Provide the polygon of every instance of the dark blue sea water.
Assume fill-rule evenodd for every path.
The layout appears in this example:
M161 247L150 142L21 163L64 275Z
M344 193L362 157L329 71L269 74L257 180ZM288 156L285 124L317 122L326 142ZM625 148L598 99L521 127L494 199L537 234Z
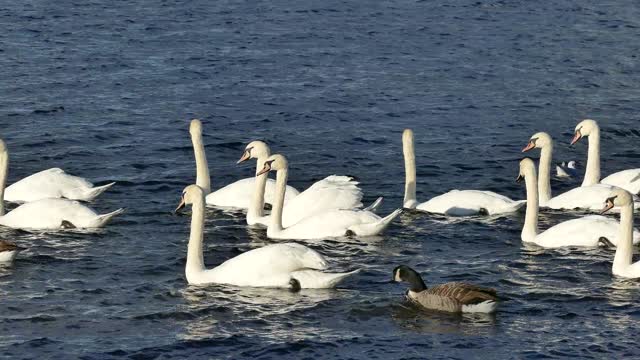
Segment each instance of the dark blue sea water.
M202 118L213 188L253 174L251 167L234 165L247 142L260 138L291 159L290 184L302 188L331 173L358 175L368 202L384 195L383 214L401 205L404 179L400 132L408 126L416 132L419 201L455 188L488 189L516 198L524 198L524 187L514 183L521 149L534 132L546 130L557 140L555 159L586 161L586 141L568 148L575 124L586 116L598 120L603 132L603 174L639 165L640 7L636 1L479 1L475 0L297 1L26 1L0 2L0 136L7 142L11 156L9 183L45 168L59 167L99 183L116 180L118 184L90 205L102 213L123 206L129 211L95 234L62 233L36 234L3 230L0 235L27 248L10 268L0 269L0 358L110 359L240 358L358 358L616 358L640 356L636 336L640 330L640 282L615 279L611 274L612 252L604 249L531 250L521 244L522 213L495 219L453 220L406 211L379 239L310 242L340 269L360 267L364 270L334 290L293 292L223 286L189 287L183 275L190 217L171 215L183 187L195 181L195 167L188 131L189 119ZM405 263L424 273L427 283L463 280L495 287L505 300L496 316L456 316L422 312L403 303L404 285L389 283L393 267ZM205 262L211 267L245 251L271 243L263 230L246 228L242 215L210 211L206 226ZM546 213L541 229L578 215ZM556 193L580 184L577 179L551 183Z

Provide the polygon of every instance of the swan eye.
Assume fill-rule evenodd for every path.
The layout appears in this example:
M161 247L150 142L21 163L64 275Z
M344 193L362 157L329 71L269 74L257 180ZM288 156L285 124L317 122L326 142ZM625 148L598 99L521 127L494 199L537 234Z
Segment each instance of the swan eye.
M539 138L532 138L530 139L530 143L532 143L534 145L536 145L536 143L538 139Z

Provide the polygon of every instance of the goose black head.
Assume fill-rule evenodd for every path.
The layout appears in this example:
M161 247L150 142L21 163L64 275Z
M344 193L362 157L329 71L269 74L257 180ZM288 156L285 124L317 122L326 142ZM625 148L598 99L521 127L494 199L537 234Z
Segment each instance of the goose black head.
M426 289L426 286L420 275L413 269L405 265L401 265L396 267L393 271L393 281L400 282L408 282L410 285L410 290L416 292L422 291Z

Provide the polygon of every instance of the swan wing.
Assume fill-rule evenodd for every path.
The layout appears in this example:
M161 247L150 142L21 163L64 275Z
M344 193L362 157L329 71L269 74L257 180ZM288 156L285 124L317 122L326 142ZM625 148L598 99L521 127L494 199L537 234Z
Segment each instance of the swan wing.
M276 234L270 234L268 229L268 235L278 238L289 239L318 239L330 237L341 237L346 235L348 230L353 227L364 224L375 223L383 220L379 216L371 212L362 210L341 210L337 209L328 211L312 216L308 217Z
M550 248L568 246L582 246L591 247L598 246L599 238L604 237L616 246L619 235L620 223L613 218L597 215L591 215L563 222L552 227L543 232L536 237L534 242L540 246ZM640 232L634 229L634 244L640 242Z
M208 206L243 209L248 209L255 187L255 177L242 179L227 185L211 193L206 196L206 203ZM265 202L272 203L275 193L275 181L272 179L268 179L265 191ZM298 192L295 188L288 186L285 195L285 205L289 201L297 196Z
M602 184L613 185L624 189L636 195L640 193L640 168L636 169L629 169L617 172L608 176L601 181Z
M582 209L601 210L606 199L614 188L611 185L597 184L596 185L584 186L578 187L550 199L545 205L547 207L553 209Z
M96 227L99 215L89 208L77 201L65 199L44 199L26 203L21 205L4 216L0 218L0 224L14 228L29 229L59 229L63 221L67 221L79 228Z
M502 195L490 191L468 190L453 190L449 192L435 197L426 202L419 204L416 209L431 212L454 216L466 216L480 213L484 209L490 215L515 211L524 205L524 201L514 201Z

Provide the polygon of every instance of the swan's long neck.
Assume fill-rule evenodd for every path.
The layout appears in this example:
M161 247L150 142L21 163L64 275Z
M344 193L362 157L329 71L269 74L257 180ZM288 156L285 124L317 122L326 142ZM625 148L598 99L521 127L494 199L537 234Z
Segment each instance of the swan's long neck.
M588 151L587 164L584 178L582 186L588 186L596 184L600 182L600 138L599 129L597 127L593 129L588 137Z
M0 216L5 216L4 199L4 193L8 174L9 156L7 151L5 147L5 150L0 152Z
M268 233L278 232L283 230L282 222L282 218L285 195L287 181L288 175L288 168L284 168L277 171L276 180L276 190L274 204L272 204L271 220L270 225L268 229Z
M620 214L620 231L615 255L613 263L613 272L614 274L622 272L627 267L632 264L632 260L633 246L632 242L633 232L633 203L625 206L621 207Z
M552 196L550 182L551 167L552 161L553 147L553 143L551 142L542 148L541 152L541 156L539 162L539 173L538 186L539 204L544 206L550 200Z
M203 231L205 215L205 205L204 195L192 203L192 217L190 235L188 246L187 258L185 272L187 279L189 282L200 274L205 270L203 256Z
M268 173L266 173L256 177L254 190L247 214L247 220L252 219L264 216L264 198L268 176ZM269 155L264 156L257 159L256 174L264 167L264 163Z
M191 137L195 155L197 177L196 180L196 184L203 189L205 195L209 194L211 190L210 176L204 147L201 133L192 133Z
M405 133L403 136L403 151L405 166L405 190L403 206L407 208L415 208L417 202L416 195L416 169L414 145L414 140L413 133Z
M539 209L537 183L535 169L532 169L532 171L528 172L525 177L527 198L525 220L521 235L521 239L526 242L532 242L538 234L538 213Z

